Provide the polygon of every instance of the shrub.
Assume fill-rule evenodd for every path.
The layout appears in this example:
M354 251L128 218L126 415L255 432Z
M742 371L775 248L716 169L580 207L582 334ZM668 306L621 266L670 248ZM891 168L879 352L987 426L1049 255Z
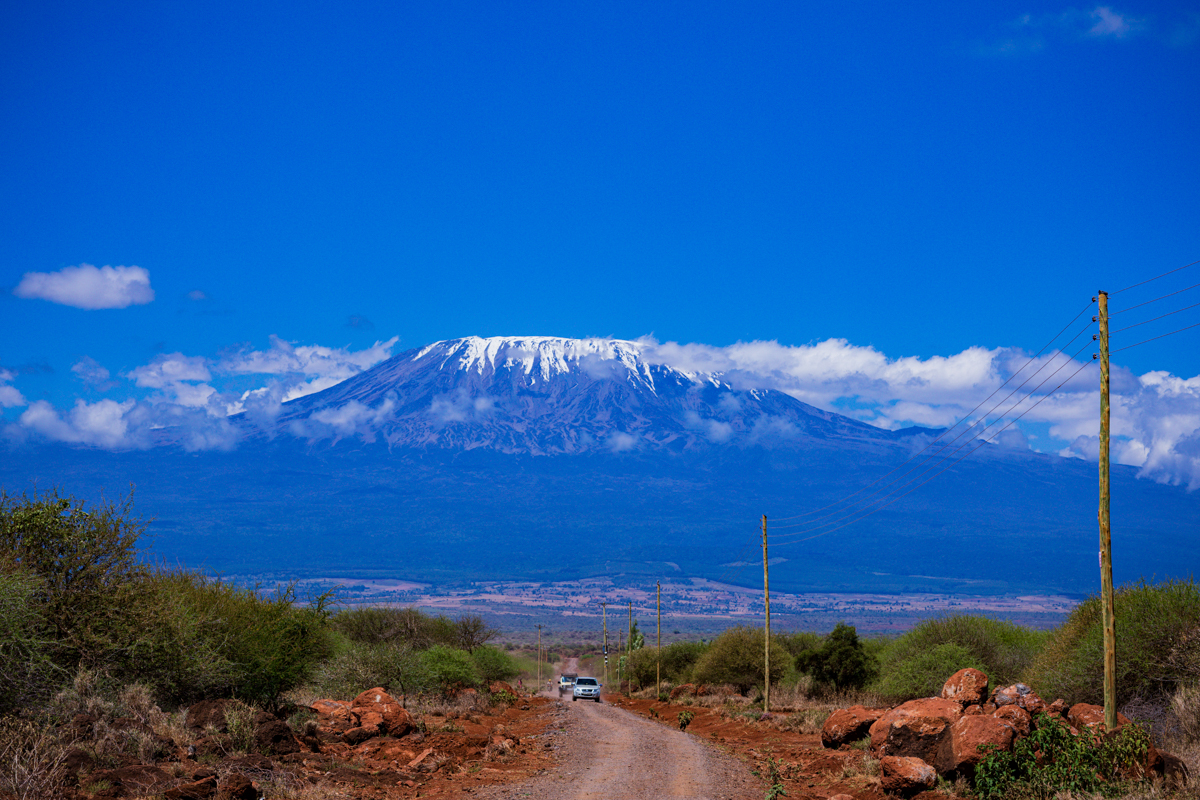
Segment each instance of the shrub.
M323 696L338 698L352 698L364 690L378 686L390 692L396 691L405 696L427 690L433 685L433 678L425 666L418 651L405 644L386 643L371 645L355 645L319 665L314 672L311 690Z
M793 659L797 659L805 653L819 649L822 643L822 638L819 634L812 632L797 632L792 634L780 635L773 638L785 647Z
M987 672L986 666L965 647L954 643L942 643L928 650L911 653L904 659L892 662L883 667L879 677L872 687L875 692L893 702L939 695L947 679L960 669L971 667Z
M39 590L39 579L14 565L11 569L0 569L0 715L34 703L48 695L65 674L57 668L51 659L51 643L47 636L36 596Z
M873 675L874 667L857 635L856 628L840 622L823 641L820 647L803 653L798 663L798 668L809 673L820 683L833 686L838 692L851 688L861 688Z
M973 667L984 672L993 686L1007 685L1018 681L1045 643L1048 634L1019 626L1011 622L970 615L953 615L920 623L907 633L885 645L880 657L880 677L876 689L890 699L908 699L938 694L947 678L959 669Z
M451 694L460 689L474 687L479 684L479 677L474 663L469 654L461 650L443 645L437 645L421 653L420 658L425 669L429 674L432 687L446 695Z
M132 494L120 504L102 503L90 509L81 501L60 496L56 489L39 495L12 497L0 490L0 560L17 565L39 580L32 597L40 607L59 663L72 668L77 663L98 665L118 651L136 628L136 610L141 607L138 590L145 571L137 559L136 542L145 528L140 520L132 516Z
M691 680L694 666L709 646L700 642L677 642L660 649L650 646L632 651L627 664L631 678L641 686L652 685L655 680L657 664L661 658L661 675L663 680L675 683L685 683Z
M704 683L736 685L743 694L752 688L763 684L765 663L764 642L765 635L762 629L739 626L727 630L717 637L696 664L694 671L695 681ZM771 644L771 682L776 683L786 674L792 663L791 655L773 638Z
M1200 618L1200 588L1191 580L1149 584L1144 581L1121 588L1114 596L1116 623L1117 700L1120 705L1136 699L1168 698L1179 684L1194 679L1189 667L1189 648ZM1103 639L1099 596L1093 596L1075 608L1066 622L1051 634L1045 646L1026 672L1024 680L1045 697L1061 697L1073 703L1084 702L1099 704L1103 702Z
M471 652L471 657L481 681L485 684L489 684L495 681L507 681L517 676L520 670L514 659L502 651L491 647L480 647Z
M1090 732L1073 735L1065 724L1044 714L1038 714L1032 734L1018 740L1011 751L993 751L977 766L975 774L975 792L980 799L1021 797L1054 798L1066 793L1077 794L1099 792L1112 795L1115 782L1138 775L1146 759L1150 738L1144 729L1135 724L1125 726L1115 737L1105 738Z

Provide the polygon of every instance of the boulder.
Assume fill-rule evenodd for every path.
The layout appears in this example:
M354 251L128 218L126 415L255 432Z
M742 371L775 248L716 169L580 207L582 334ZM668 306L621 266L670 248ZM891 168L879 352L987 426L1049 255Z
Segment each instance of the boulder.
M973 704L966 707L963 711L964 715L979 715L984 713L981 706L977 704Z
M915 793L932 787L936 781L937 774L931 765L919 758L910 757L884 756L880 761L882 788L886 791L901 793Z
M1065 714L1069 709L1069 707L1065 700L1058 698L1046 707L1045 712L1052 715L1060 716Z
M694 684L686 683L673 688L670 693L670 699L673 700L685 695L696 695L696 688Z
M518 697L519 696L516 690L514 690L512 686L503 681L496 680L489 685L489 691L493 694L498 694L506 692L514 697Z
M367 707L379 705L398 705L396 700L381 687L375 687L359 694L351 703L351 708L361 707L366 706Z
M1016 704L1031 715L1042 713L1047 710L1047 705L1042 698L1032 691L1020 698Z
M987 756L979 748L990 745L997 750L1006 751L1011 749L1015 736L1013 728L995 715L973 715L962 717L950 726L949 735L944 738L934 763L938 772L947 775L973 776L975 766Z
M833 712L823 725L821 732L822 745L832 749L857 740L867 735L871 725L885 713L887 709L870 709L859 705Z
M1104 728L1104 706L1082 703L1078 703L1071 707L1066 716L1072 727L1080 730L1089 729ZM1117 722L1120 727L1129 724L1130 720L1122 714L1117 713Z
M218 800L258 800L258 793L252 782L243 774L235 772L227 775L220 782L218 786Z
M1010 704L997 709L991 716L1012 728L1016 738L1024 737L1030 733L1032 726L1032 720L1030 714L1018 705Z
M313 702L310 709L321 716L327 716L332 714L336 711L344 709L349 709L349 705L343 702L325 699L321 699Z
M189 707L185 716L185 723L188 728L197 731L203 731L211 727L220 732L227 732L227 725L225 715L225 709L238 702L231 699L214 699L201 701Z
M346 730L342 735L342 740L353 746L358 745L380 734L377 727L357 727Z
M258 752L274 755L284 755L300 751L301 748L289 726L283 721L273 718L255 728L254 747Z
M981 671L971 668L965 668L957 672L948 679L944 685L941 694L942 698L958 702L962 707L983 703L988 695L988 676Z
M1022 683L1018 683L1009 686L997 688L990 701L998 708L1007 705L1019 703L1021 698L1031 693L1032 689L1028 686Z
M947 734L949 727L962 716L962 707L955 701L939 698L926 698L909 701L888 711L870 726L871 752L878 758L885 756L915 757L929 762L935 759L943 739Z
M340 730L344 736L352 729L357 727L375 732L371 735L403 736L415 728L411 715L391 696L380 687L362 693L352 701L351 708L345 712L345 719L341 718L344 710L334 709L329 716L331 730ZM353 721L357 724L345 724Z

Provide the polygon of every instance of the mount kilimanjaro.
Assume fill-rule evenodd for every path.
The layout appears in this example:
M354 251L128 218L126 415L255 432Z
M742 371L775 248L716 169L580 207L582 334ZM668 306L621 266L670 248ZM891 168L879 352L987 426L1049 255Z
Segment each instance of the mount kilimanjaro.
M468 337L401 353L333 387L277 406L248 397L245 411L232 419L240 434L234 451L189 453L169 445L122 453L59 446L27 448L0 464L0 481L10 493L36 482L86 497L120 494L136 483L138 511L150 518L156 556L226 573L390 577L447 583L484 579L565 580L601 575L634 581L694 577L753 584L759 516L809 515L777 527L772 584L783 590L1088 593L1096 583L1096 483L1095 464L987 445L922 485L908 483L891 505L873 501L939 433L922 427L889 432L806 404L778 391L739 385L736 376L688 371L648 361L639 342L540 337ZM1185 577L1200 565L1194 546L1200 496L1137 478L1133 468L1113 466L1114 569L1118 582L1167 573Z

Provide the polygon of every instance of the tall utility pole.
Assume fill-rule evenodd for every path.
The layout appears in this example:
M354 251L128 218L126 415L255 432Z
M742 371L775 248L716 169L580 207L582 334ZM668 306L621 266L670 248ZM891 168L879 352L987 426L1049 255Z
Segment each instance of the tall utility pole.
M537 667L537 687L535 691L535 694L541 693L542 687L540 679L541 671L542 648L541 643L541 633L543 626L542 624L537 624L538 634Z
M626 673L628 676L628 669L631 660L632 646L632 623L632 601L629 601L629 616L628 641L626 647ZM631 693L632 691L632 677L629 682L629 687Z
M1099 507L1098 514L1100 541L1100 560L1102 591L1102 612L1104 655L1104 703L1105 725L1109 732L1116 729L1115 652L1115 615L1113 591L1110 514L1110 411L1109 394L1110 382L1108 293L1099 290L1097 298L1099 306L1099 339L1101 379L1099 454Z
M661 691L661 584L660 582L656 584L657 635L656 648L656 685L655 698L657 699Z
M765 619L765 655L764 659L765 669L764 712L769 712L770 672L770 616L768 562L767 517L764 513L762 517L762 537L764 581Z
M604 683L608 684L608 646L607 633L606 610L606 602L599 603L602 607L603 619L603 649L605 676Z

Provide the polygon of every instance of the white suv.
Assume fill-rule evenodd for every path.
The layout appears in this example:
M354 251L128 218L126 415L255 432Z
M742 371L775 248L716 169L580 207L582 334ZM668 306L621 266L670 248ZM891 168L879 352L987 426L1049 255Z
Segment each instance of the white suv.
M580 677L576 679L573 690L573 701L580 699L592 699L599 704L602 684L595 678L587 677Z

